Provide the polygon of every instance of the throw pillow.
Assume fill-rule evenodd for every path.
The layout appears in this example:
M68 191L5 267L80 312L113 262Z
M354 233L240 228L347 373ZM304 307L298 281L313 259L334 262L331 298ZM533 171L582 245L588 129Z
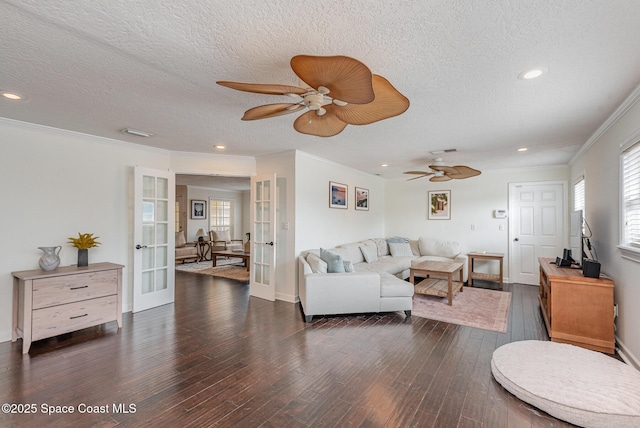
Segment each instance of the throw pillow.
M412 257L414 256L409 243L389 243L390 252L393 257Z
M215 231L214 234L214 241L223 241L226 243L230 243L230 233L227 229L223 231Z
M327 273L345 273L344 266L342 257L336 254L321 248L320 251L320 258L327 263Z
M389 243L404 243L408 242L408 240L407 238L399 237L390 237L392 238L388 238L387 241Z
M317 255L311 252L306 259L311 268L312 272L317 273L327 273L328 269L328 264Z
M378 260L377 251L377 247L370 246L366 245L362 245L360 249L367 263L373 263Z
M378 257L389 255L389 250L387 241L384 239L379 238L375 238L372 240L376 243L378 253Z
M344 267L345 272L349 273L350 272L355 272L355 268L352 262L350 261L343 261Z
M177 248L181 248L186 246L186 240L184 232L185 231L175 232L175 247Z

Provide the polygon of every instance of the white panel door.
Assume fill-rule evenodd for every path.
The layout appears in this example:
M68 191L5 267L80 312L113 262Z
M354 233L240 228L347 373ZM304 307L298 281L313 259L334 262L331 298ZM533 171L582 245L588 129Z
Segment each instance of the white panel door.
M251 219L252 228L251 241L251 266L250 295L275 302L276 287L275 280L275 253L276 237L275 233L276 215L276 174L266 174L253 177L251 193L252 204Z
M175 174L170 171L156 170L135 166L134 199L134 279L133 294L133 313L158 306L174 302L175 265Z
M538 257L547 257L554 258L562 255L563 249L567 239L565 235L566 225L566 185L562 183L523 183L509 185L510 236L511 240L510 253L510 277L513 282L534 285L539 284L539 270Z

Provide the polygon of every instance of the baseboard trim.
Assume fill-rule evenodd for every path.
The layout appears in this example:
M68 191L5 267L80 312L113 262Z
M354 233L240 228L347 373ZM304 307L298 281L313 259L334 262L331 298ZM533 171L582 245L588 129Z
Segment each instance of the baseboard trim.
M4 342L11 341L12 337L11 330L3 330L5 331L0 331L0 342Z
M276 300L286 301L287 302L292 303L296 303L299 301L297 297L292 295L281 293L276 293L276 297L275 295Z
M617 335L615 338L616 339L617 349L618 353L623 360L628 364L632 366L638 370L640 370L640 361L623 343Z

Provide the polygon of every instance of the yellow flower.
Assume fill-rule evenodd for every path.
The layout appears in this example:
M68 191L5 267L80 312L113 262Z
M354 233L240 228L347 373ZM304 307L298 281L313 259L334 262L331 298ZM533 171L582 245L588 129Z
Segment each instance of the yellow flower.
M72 244L75 247L79 249L88 249L94 247L96 247L101 244L101 243L96 240L100 237L93 237L93 233L83 233L85 234L78 233L78 238L70 237L68 243Z

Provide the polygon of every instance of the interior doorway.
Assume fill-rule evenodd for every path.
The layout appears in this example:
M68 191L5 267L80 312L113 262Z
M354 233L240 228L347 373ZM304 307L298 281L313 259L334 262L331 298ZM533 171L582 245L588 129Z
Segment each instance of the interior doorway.
M535 285L539 285L539 268L538 257L554 258L562 255L562 251L568 240L567 190L567 182L533 182L529 183L509 183L509 208L510 216L509 225L510 247L510 279L516 283Z

